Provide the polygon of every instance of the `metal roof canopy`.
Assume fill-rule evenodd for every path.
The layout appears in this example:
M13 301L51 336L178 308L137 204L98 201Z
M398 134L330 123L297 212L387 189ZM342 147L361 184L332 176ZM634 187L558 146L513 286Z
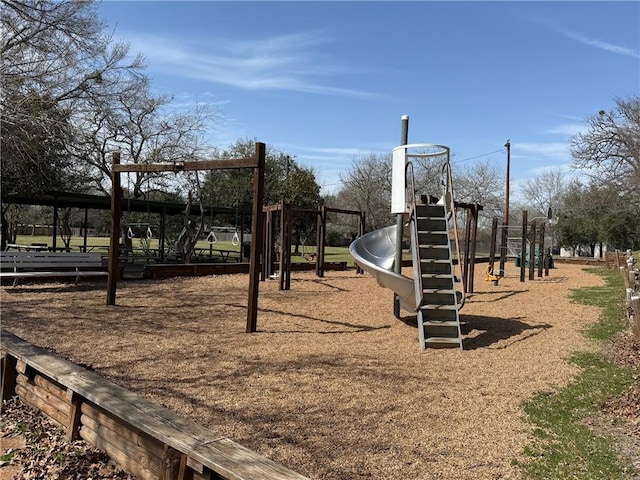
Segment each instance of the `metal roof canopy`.
M62 208L68 207L75 208L83 208L101 210L111 210L111 197L104 195L96 195L77 193L52 191L37 197L29 197L17 195L2 196L2 202L24 205L47 206ZM122 198L121 207L123 211L173 215L183 214L186 208L186 203L168 202L153 200L134 199ZM250 214L250 210L245 208L237 209L230 207L222 207L204 206L204 215L219 214L233 214L237 213ZM200 205L193 204L190 210L190 215L200 215Z

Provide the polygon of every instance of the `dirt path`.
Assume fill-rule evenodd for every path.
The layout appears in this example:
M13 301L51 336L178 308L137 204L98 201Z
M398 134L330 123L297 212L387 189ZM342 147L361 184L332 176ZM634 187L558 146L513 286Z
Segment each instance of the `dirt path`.
M600 277L584 272L581 266L561 264L543 279L520 284L518 271L511 267L498 287L490 284L479 271L475 291L460 314L467 337L464 350L419 350L414 316L406 314L401 321L392 318L391 292L377 286L371 277L350 272L329 272L323 280L309 273L294 273L290 291L280 292L276 281L261 283L257 334L245 334L248 277L243 275L123 283L119 289L116 307L106 307L104 284L77 286L51 284L2 289L2 327L36 344L49 347L73 361L90 366L117 383L138 392L313 479L491 479L516 477L511 461L521 453L531 429L523 420L520 404L535 392L565 384L576 371L566 360L572 351L593 347L579 332L597 318L598 309L569 302L570 289L603 284Z

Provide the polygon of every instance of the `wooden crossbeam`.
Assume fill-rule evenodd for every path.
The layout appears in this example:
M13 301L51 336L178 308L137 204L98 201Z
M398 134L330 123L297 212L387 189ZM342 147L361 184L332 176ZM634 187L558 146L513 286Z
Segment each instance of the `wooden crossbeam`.
M169 162L147 163L123 164L117 164L112 166L114 172L171 172L226 169L236 169L257 168L259 163L255 157L250 158L221 160L183 161Z

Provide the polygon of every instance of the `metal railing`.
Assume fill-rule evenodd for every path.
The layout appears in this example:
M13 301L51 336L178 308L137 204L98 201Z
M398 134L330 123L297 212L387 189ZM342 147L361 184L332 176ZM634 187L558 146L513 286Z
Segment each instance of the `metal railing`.
M405 198L410 198L409 207L409 222L413 221L415 224L413 229L411 229L411 237L412 245L415 245L416 251L413 256L414 260L419 251L418 235L417 216L416 194L415 189L415 182L413 166L413 162L407 162L405 168L405 182L408 192L405 192ZM423 287L422 280L421 261L413 261L414 277L417 281L418 284L415 292L416 302L416 310L420 309L423 300L422 297ZM409 189L409 181L411 185Z
M445 207L445 212L449 211L451 214L450 224L452 225L457 261L454 265L454 276L456 269L462 284L462 295L460 301L458 304L458 309L462 308L466 299L466 280L463 276L463 269L461 263L464 260L460 254L460 249L456 215L456 211L454 199L453 181L449 159L447 159L443 165L442 169L443 177L443 195L442 200Z

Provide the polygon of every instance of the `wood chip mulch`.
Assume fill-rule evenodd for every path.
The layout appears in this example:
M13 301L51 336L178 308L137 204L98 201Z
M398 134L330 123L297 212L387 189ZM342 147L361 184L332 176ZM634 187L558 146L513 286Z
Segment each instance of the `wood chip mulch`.
M257 334L245 334L248 276L242 275L127 282L120 283L116 307L106 307L104 284L35 284L2 289L2 328L85 366L93 367L99 374L313 479L519 479L513 459L520 459L533 431L520 406L535 393L564 386L579 370L568 359L573 351L597 351L598 345L580 333L598 318L598 308L571 302L571 289L602 285L602 279L577 265L561 264L546 277L519 283L519 270L510 265L498 286L486 281L482 264L476 267L475 290L461 312L465 350L419 350L415 316L405 311L400 319L393 318L391 292L378 286L373 278L350 271L328 273L322 279L309 272L294 272L290 291L278 291L278 281L261 282Z

